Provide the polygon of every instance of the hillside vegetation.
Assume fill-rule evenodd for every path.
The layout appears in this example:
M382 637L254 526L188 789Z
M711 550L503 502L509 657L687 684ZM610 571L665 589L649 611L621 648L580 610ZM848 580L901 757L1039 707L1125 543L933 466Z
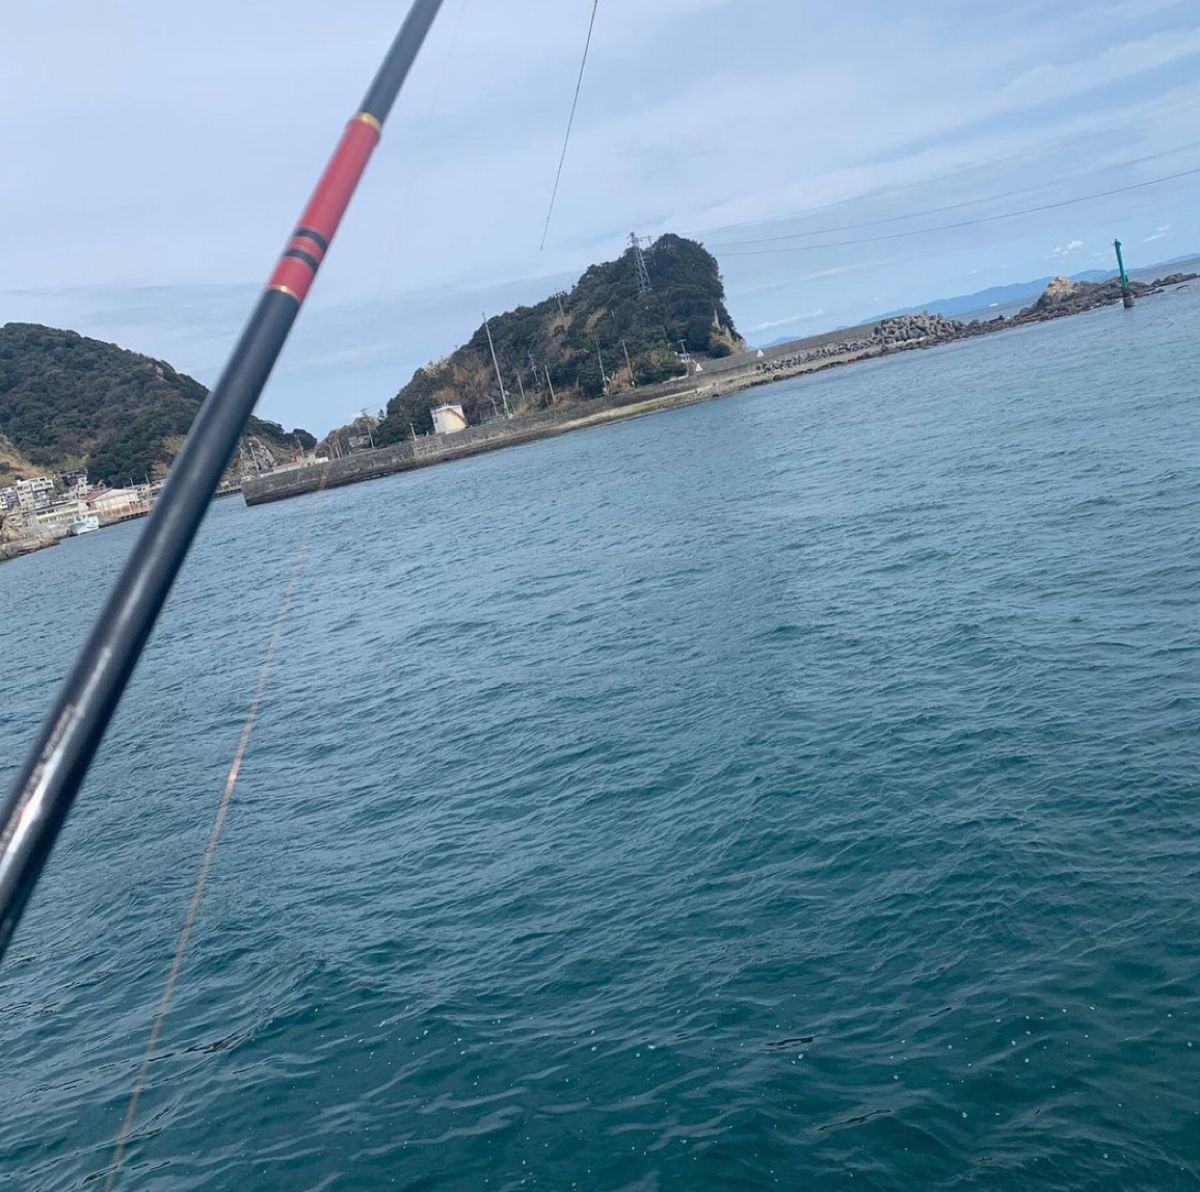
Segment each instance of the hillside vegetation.
M633 248L614 261L590 266L570 292L493 317L489 325L510 406L515 411L599 396L605 391L600 358L611 390L660 381L680 374L678 352L682 344L696 356L722 356L745 348L725 307L723 285L716 260L699 243L668 233L644 251L652 291L640 295ZM442 361L421 368L388 404L386 415L375 434L376 443L385 444L432 430L430 407L446 402L461 402L471 424L491 418L503 407L483 324L464 345Z
M208 391L200 383L162 362L77 333L33 324L9 323L0 328L0 483L6 484L21 476L73 467L86 467L92 480L115 485L165 473ZM253 418L243 448L264 464L289 458L296 448L292 437L278 424Z
M14 480L27 477L36 471L33 464L18 452L6 436L0 434L0 487L9 486Z

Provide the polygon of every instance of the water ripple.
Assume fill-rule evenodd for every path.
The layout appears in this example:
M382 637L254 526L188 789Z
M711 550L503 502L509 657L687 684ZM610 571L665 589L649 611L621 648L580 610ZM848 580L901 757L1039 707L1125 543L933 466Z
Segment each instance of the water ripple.
M1196 838L1200 507L1192 347L1200 338L1200 295L1191 294L790 382L736 398L325 495L304 590L288 628L130 1148L123 1186L162 1189L579 1189L1195 1187L1200 1178L1200 846ZM306 500L248 511L227 501L214 508L0 979L6 1099L0 1187L79 1190L105 1169L278 596L311 504ZM0 734L8 773L137 527L130 525L0 568L8 619Z

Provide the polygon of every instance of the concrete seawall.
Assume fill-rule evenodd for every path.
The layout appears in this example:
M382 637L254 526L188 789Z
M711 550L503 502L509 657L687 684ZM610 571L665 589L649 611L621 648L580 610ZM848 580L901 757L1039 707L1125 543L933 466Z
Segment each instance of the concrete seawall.
M698 372L667 382L585 402L576 402L447 435L430 436L329 461L243 478L242 489L247 505L260 504L496 450L611 421L732 394L738 391L897 352L926 348L1070 315L1118 300L1101 284L1083 284L1083 302L1030 308L1014 319L998 318L966 325L928 312L904 315L715 359L701 359ZM1148 295L1196 279L1196 274L1173 274L1140 289Z
M766 379L763 374L769 363L801 350L811 350L847 338L847 329L764 348L762 356L754 350L722 358L700 360L701 371L678 379L632 390L607 398L572 403L536 413L520 415L510 421L469 428L453 435L429 436L332 460L243 478L242 490L247 505L261 504L327 488L346 485L537 440L623 416L622 411L639 414L644 403L661 402L663 407L687 402L692 394L699 400L708 391L729 392L745 384ZM860 335L870 336L876 324L852 329Z
M342 486L535 440L557 432L554 419L521 420L521 425L472 427L453 435L431 436L359 453L347 457L243 478L242 490L247 506L283 499L324 488Z
M703 377L682 377L678 380L627 392L614 397L574 403L531 414L516 416L510 421L471 427L450 435L432 435L335 459L243 478L242 490L247 506L280 500L325 488L342 486L542 439L621 416L623 409L635 414L643 403L694 394Z

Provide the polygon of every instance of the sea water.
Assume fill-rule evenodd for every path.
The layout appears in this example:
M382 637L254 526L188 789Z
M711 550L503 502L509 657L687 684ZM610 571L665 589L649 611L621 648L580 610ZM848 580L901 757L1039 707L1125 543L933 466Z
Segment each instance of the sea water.
M96 1188L108 1165L279 601L300 549L306 563L139 1109L119 1187L159 1189L628 1189L1195 1188L1200 1180L1200 535L1200 293L1193 289L1044 325L800 378L714 402L269 507L214 506L0 974L0 1186L24 1189ZM130 523L0 567L0 762L7 782L140 526Z

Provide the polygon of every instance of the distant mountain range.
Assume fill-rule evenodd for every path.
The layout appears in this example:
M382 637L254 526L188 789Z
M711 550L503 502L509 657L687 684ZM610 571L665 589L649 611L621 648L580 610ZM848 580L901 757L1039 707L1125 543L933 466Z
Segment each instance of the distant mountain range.
M1033 280L989 288L969 294L935 299L920 304L886 312L875 318L883 318L923 311L954 317L966 315L982 315L993 308L1035 301L1053 278L1050 274ZM1130 275L1144 280L1151 276L1158 276L1172 266L1197 260L1196 253L1181 256L1129 271ZM1115 276L1116 269L1093 270L1068 275L1072 281L1097 282Z
M884 312L861 321L868 325L881 319L921 312L935 313L958 318L965 316L984 318L1007 312L1004 308L1028 305L1042 295L1053 276L1048 275L1027 281L992 287L969 294L932 299L918 304ZM1149 280L1169 272L1182 263L1192 263L1195 271L1200 254L1190 253L1129 271L1130 276L1143 280ZM1069 275L1073 281L1100 282L1116 275L1116 269L1100 270L1093 269ZM768 342L755 344L758 348L768 348L795 341L797 336L792 334L778 337Z

